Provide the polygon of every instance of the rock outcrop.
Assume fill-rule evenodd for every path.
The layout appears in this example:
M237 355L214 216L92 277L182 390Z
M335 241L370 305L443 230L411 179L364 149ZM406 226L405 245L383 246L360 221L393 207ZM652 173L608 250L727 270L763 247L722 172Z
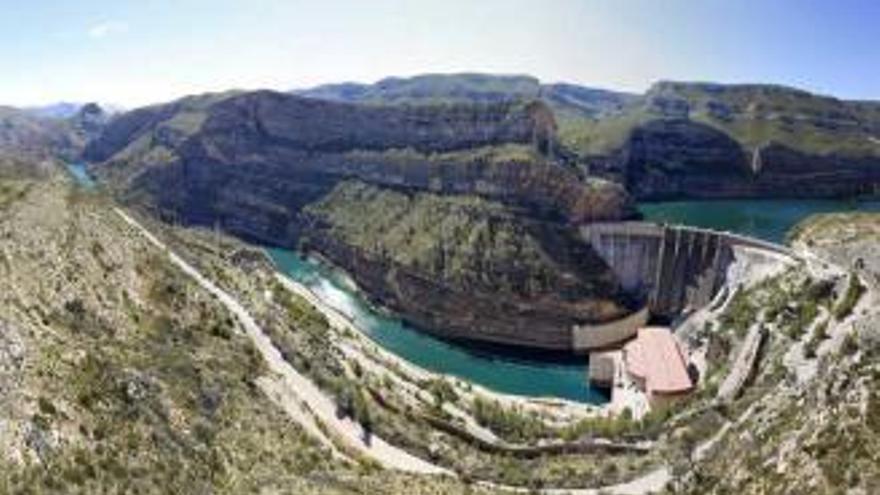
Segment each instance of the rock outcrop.
M85 150L94 172L129 201L151 208L166 220L214 226L261 243L316 250L348 271L375 298L424 328L446 336L554 348L568 347L573 324L618 318L630 309L606 266L576 236L575 225L595 220L617 220L635 215L632 203L621 186L601 179L584 179L574 170L551 159L557 130L552 112L543 102L515 101L383 106L323 101L261 90L253 93L205 96L135 111L116 118ZM347 235L319 211L321 206L333 209L336 219L349 216L360 229L376 228L376 216L367 212L379 200L432 204L449 214L435 219L440 222L456 217L475 227L490 228L481 251L467 232L451 239L425 225L410 230L379 252L375 243ZM423 244L455 253L461 269L451 278L435 271L444 264L433 250L419 259L387 259L383 253L412 249L416 238ZM505 250L528 238L536 246L532 254L544 261L513 257L496 244L505 235ZM351 182L369 190L370 194L343 197L339 190Z
M880 103L842 100L782 86L754 84L732 85L662 81L653 85L643 96L565 84L543 84L529 77L495 77L487 75L453 74L384 80L372 85L326 86L300 92L311 97L385 105L422 104L439 101L514 100L525 96L543 101L554 113L558 126L555 156L569 165L621 183L640 199L786 196L791 197L826 197L873 193L880 184Z
M403 314L418 327L446 337L486 341L537 348L572 350L574 324L617 319L632 310L614 275L590 247L575 236L575 232L562 225L525 219L508 211L500 204L478 199L422 194L409 195L356 182L345 182L306 210L307 226L303 234L303 248L317 251L350 274L374 300Z

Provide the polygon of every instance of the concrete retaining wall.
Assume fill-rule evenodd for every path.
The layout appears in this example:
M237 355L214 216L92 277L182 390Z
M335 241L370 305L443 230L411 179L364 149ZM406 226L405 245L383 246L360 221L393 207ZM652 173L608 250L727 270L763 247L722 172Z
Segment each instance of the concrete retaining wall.
M646 325L650 315L649 308L645 308L622 319L600 324L578 325L573 328L572 337L572 348L577 351L583 351L608 347L635 336L638 329Z

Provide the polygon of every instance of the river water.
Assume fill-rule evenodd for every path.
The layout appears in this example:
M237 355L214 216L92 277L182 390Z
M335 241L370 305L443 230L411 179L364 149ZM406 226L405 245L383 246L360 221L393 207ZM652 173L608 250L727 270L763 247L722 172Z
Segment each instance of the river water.
M586 403L600 404L608 401L607 393L588 386L587 379L586 358L572 356L568 358L546 356L542 359L499 349L480 348L447 342L411 328L392 315L371 307L350 285L342 275L316 261L289 250L272 248L267 250L280 271L308 287L321 299L350 318L374 341L383 347L410 362L428 370L456 376L500 392L528 396L541 396L563 398Z
M372 308L344 279L329 268L289 250L270 249L269 253L281 271L309 287L323 300L350 317L377 343L410 362L429 370L456 376L501 392L527 396L548 396L595 404L606 402L608 398L604 392L590 387L587 381L587 358L565 359L547 357L531 358L501 350L473 349L469 346L447 342L425 334L402 323L399 319ZM739 233L778 243L783 242L787 231L801 220L814 213L861 210L866 211L880 211L880 201L788 200L718 200L714 201L683 201L641 204L640 209L646 220L697 226Z
M431 371L452 375L500 392L526 396L562 398L585 403L600 404L609 401L606 393L589 386L587 379L587 361L585 357L539 356L495 348L452 343L433 337L408 326L395 316L372 307L350 284L345 276L322 264L290 250L269 248L268 252L279 270L308 287L323 301L349 317L377 344L414 364ZM841 211L880 211L880 201L786 200L717 200L713 201L683 201L641 204L640 209L646 220L697 226L740 233L775 242L783 242L787 231L810 214ZM88 188L95 188L95 183L83 164L68 164L68 170L79 183Z
M67 163L67 169L77 183L81 186L87 189L93 189L96 187L96 183L92 177L88 174L85 163Z

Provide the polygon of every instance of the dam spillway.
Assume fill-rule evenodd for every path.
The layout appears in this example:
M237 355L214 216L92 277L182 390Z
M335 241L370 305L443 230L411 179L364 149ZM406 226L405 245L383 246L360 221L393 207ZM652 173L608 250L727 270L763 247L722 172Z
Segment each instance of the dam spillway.
M589 223L581 228L581 235L614 271L625 291L643 300L651 316L671 321L687 310L704 306L710 302L724 283L727 269L733 259L733 247L742 246L789 254L788 250L782 246L735 234L684 226L664 225L646 222Z

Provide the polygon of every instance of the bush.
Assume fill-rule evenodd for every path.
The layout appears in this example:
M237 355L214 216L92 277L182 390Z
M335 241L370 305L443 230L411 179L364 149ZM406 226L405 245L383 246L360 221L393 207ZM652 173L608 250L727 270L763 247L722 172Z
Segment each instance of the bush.
M845 336L843 341L841 350L845 355L849 356L853 355L857 352L859 348L857 335L854 333L850 333Z
M843 299L834 309L834 315L837 320L842 320L851 314L861 297L865 291L865 287L861 283L857 275L853 273L854 274L850 274L848 287Z
M825 320L815 326L813 334L810 339L805 345L804 354L807 358L815 358L818 347L821 343L829 337L827 332L828 320Z
M480 425L490 429L498 435L510 441L520 442L548 435L548 429L541 420L531 415L526 414L517 408L506 408L497 402L488 400L479 397L474 400L474 417Z
M442 405L447 402L455 403L459 397L453 386L446 380L441 378L436 378L427 381L423 386L426 389L430 391L434 398L434 403L437 408L442 408Z

